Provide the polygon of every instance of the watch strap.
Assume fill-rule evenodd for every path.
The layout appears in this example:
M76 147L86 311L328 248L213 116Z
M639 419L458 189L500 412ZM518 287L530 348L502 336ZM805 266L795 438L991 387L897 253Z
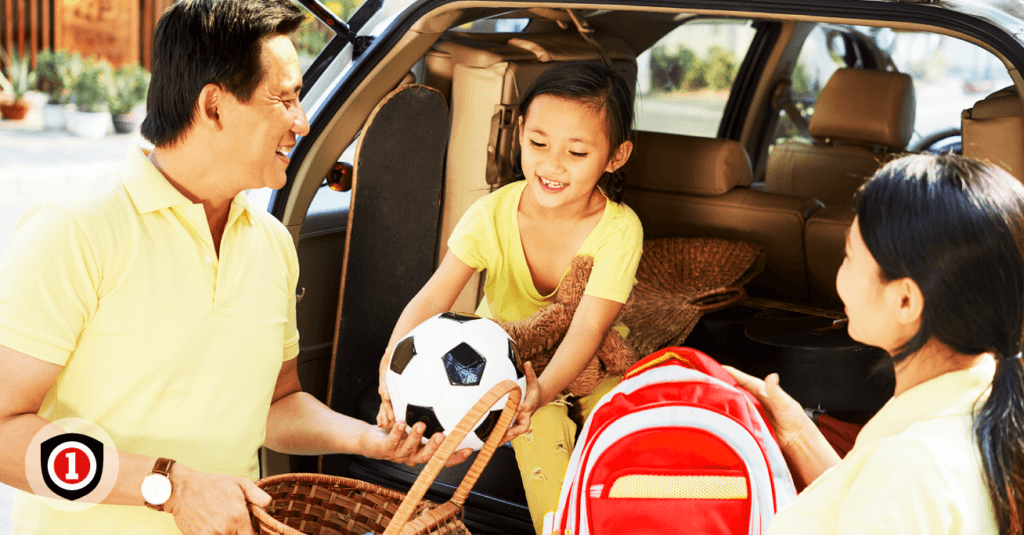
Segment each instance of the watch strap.
M152 473L163 475L166 477L169 477L170 470L175 462L173 459L164 458L160 457L156 462L153 469Z

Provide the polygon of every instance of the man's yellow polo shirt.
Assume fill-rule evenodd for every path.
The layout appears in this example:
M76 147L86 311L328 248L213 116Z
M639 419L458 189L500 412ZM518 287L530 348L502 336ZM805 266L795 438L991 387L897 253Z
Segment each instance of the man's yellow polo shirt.
M980 455L972 433L973 409L985 401L996 365L989 361L973 368L947 373L918 385L891 399L865 426L856 439L855 446L839 464L826 472L805 489L791 505L781 511L769 527L769 535L835 534L850 535L916 534L939 535L994 535L998 533L992 506L984 482Z
M0 344L63 368L44 400L39 414L50 421L71 417L91 420L107 432L120 450L174 459L195 469L256 479L259 474L257 452L265 437L266 419L281 364L299 353L294 304L299 267L292 238L282 224L267 213L251 209L242 193L233 200L217 258L202 204L192 204L164 178L140 150L133 151L121 167L26 213L0 262ZM65 513L44 505L35 497L19 492L15 502L14 524L16 533L178 533L171 515L137 507L99 505L85 512Z

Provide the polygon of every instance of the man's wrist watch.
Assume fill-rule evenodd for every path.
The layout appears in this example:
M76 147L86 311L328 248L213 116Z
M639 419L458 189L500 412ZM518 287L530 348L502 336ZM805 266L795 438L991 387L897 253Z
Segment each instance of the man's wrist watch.
M171 459L163 458L159 458L156 462L152 472L144 478L141 487L141 493L146 503L146 506L157 511L163 511L163 506L170 497L172 490L172 486L169 477L169 473L175 461Z

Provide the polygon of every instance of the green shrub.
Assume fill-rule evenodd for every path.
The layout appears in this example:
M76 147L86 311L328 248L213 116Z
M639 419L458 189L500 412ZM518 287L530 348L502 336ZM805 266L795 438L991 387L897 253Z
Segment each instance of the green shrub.
M70 89L74 77L81 69L80 65L81 59L78 55L73 56L62 50L56 52L44 49L37 57L37 75L36 88L48 95L50 104L58 104L63 105L71 102L71 93Z
M709 65L706 79L707 85L714 89L720 90L730 88L738 71L739 66L735 59L733 52L716 46L711 48L709 52Z
M108 105L113 86L113 68L105 61L98 61L92 57L82 60L82 69L74 79L71 86L72 98L79 111L88 112L100 112L109 111Z
M33 88L35 81L35 72L31 70L28 56L21 56L16 52L12 52L11 56L7 55L3 48L0 48L0 57L7 73L7 78L0 72L0 89L12 95L14 103L18 101L29 91Z
M687 88L691 90L703 89L709 86L709 78L712 65L709 59L700 59L694 61L684 77L683 85Z
M674 53L668 53L663 46L656 47L652 50L650 63L652 79L652 87L666 91L682 88L685 74L691 67L696 58L696 54L690 49L684 46L680 45Z
M113 78L113 85L109 100L110 112L114 114L129 114L133 108L146 100L150 79L150 73L140 66L135 64L123 66L115 72Z

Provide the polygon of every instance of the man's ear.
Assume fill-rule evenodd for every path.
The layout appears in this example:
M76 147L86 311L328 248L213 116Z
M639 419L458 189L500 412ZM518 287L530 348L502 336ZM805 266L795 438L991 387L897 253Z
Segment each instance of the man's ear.
M201 123L216 131L223 129L223 119L222 115L224 111L226 93L222 87L216 84L209 83L205 85L201 91L197 103L197 123Z
M605 171L610 173L615 171L622 167L628 160L631 154L633 145L630 140L625 141L616 148L606 167Z

